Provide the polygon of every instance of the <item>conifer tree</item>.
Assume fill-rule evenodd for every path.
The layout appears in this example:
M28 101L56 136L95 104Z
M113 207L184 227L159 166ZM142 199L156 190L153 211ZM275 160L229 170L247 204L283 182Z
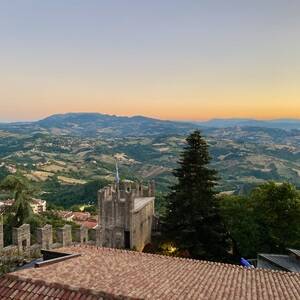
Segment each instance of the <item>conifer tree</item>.
M177 179L177 183L172 187L171 191L167 197L167 211L165 221L166 234L176 245L179 250L187 250L193 258L220 261L226 261L228 257L228 244L227 235L220 216L214 189L216 184L217 176L217 172L209 167L210 159L207 142L203 139L199 131L194 131L186 140L187 144L184 150L181 154L179 162L179 168L175 169L173 173Z

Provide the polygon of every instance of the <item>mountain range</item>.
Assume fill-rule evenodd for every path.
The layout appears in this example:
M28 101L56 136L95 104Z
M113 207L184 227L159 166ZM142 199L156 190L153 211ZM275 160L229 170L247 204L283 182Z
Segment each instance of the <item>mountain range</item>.
M69 135L95 137L97 136L108 137L143 136L148 136L166 134L184 134L198 127L198 125L186 122L182 122L168 121L139 116L128 117L111 115L96 113L68 113L66 114L59 114L53 115L41 120L33 122L27 122L5 123L0 124L0 130L7 130L20 133L45 132L53 133L59 135Z
M259 127L268 128L291 129L300 129L300 119L282 119L266 120L246 119L242 119L235 118L231 119L214 119L204 122L197 122L195 123L201 126L217 128L225 128L238 126L241 127L247 126L248 127Z
M300 129L300 120L294 119L261 120L247 119L214 119L203 122L185 122L161 120L142 116L136 116L130 117L111 115L96 113L68 113L66 114L57 114L38 121L30 122L0 123L0 130L7 130L12 132L23 133L43 132L53 133L59 135L69 135L95 137L99 136L106 137L146 136L177 134L186 134L195 129L219 128L240 127L248 127L275 128L287 130Z

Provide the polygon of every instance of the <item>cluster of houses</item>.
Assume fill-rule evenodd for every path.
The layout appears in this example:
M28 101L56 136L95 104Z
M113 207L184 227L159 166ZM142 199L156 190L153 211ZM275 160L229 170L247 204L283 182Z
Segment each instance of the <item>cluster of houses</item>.
M97 226L98 225L97 216L92 215L88 212L82 212L64 211L60 210L55 213L61 218L67 221L71 221L77 224L85 227L89 229L95 229Z
M46 211L47 209L47 202L44 200L40 199L32 198L30 205L34 214L40 214ZM8 200L4 200L0 201L0 211L4 211L5 209L10 207L14 204L15 200L13 199L6 199Z

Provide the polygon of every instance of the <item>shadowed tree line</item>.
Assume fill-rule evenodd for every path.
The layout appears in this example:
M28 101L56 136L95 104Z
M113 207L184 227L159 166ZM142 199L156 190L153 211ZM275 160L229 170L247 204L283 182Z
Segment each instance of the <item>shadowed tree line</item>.
M222 196L219 200L221 213L231 238L233 242L235 255L250 257L256 257L257 253L285 253L286 248L293 248L300 249L300 194L292 184L286 183L278 184L271 181L256 188L247 196Z

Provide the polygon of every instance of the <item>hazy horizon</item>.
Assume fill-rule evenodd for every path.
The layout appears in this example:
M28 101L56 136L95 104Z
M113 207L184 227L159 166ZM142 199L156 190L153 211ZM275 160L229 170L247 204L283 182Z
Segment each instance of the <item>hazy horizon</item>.
M135 117L139 116L148 118L152 118L162 120L170 121L191 122L206 122L214 120L225 120L223 121L230 120L241 120L262 121L295 121L299 121L300 123L300 118L290 118L286 117L278 118L260 119L256 118L249 118L235 117L221 118L215 117L207 119L202 119L197 120L187 119L183 120L183 119L178 120L176 119L168 119L150 116L145 115L141 114L127 115L122 115L111 113L91 112L74 112L70 111L68 112L64 112L47 115L40 118L33 119L15 120L8 120L0 119L0 123L31 122L42 120L46 118L54 115L75 114L101 114L120 117Z
M57 1L18 1L1 2L0 19L1 53L0 58L0 118L1 122L37 120L56 113L73 112L97 112L120 115L143 115L160 119L200 121L216 118L245 118L257 119L300 118L300 39L300 20L299 16L300 2L272 0L244 2L231 0L227 1L186 1L168 0L161 2L137 1Z

